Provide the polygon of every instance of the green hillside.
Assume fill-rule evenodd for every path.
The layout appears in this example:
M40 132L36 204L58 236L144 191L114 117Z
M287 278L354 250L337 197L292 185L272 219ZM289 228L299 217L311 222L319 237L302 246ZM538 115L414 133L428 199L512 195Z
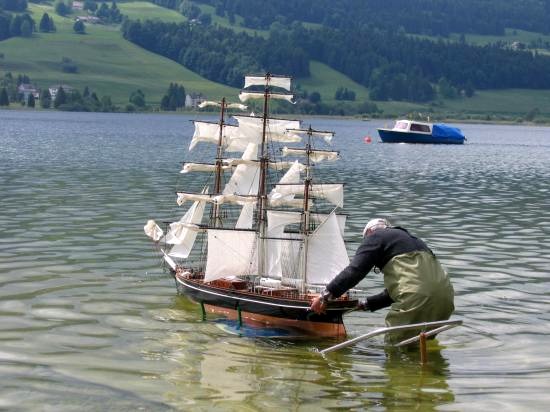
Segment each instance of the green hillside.
M15 75L26 74L41 88L60 83L67 84L80 90L87 86L101 96L109 95L116 105L125 105L131 93L139 89L144 92L148 104L157 106L171 82L182 83L188 92L201 92L210 99L236 95L239 90L207 80L173 61L147 51L125 40L117 26L86 24L86 35L77 35L73 30L75 13L68 19L54 13L53 5L29 3L28 7L37 25L45 11L52 17L58 30L54 33L34 33L31 38L16 37L0 42L0 76L9 71ZM406 116L415 113L429 114L435 118L453 117L461 119L476 118L494 118L520 119L534 111L541 117L550 118L550 91L544 90L514 90L477 91L472 98L461 98L450 100L438 100L425 104L397 101L376 101L384 117ZM296 84L300 90L320 93L322 103L338 105L335 95L338 88L346 88L356 94L355 104L359 105L368 100L369 90L341 73L318 61L310 61L310 77L296 79ZM119 3L121 12L134 20L156 19L165 22L185 22L187 18L176 11L160 7L147 1ZM466 41L481 44L498 40L523 42L548 41L549 37L514 29L502 37L466 35ZM227 19L215 15L213 7L200 3L201 11L212 14L212 23L265 37L269 32L246 29L238 25L243 17L236 16L237 25L232 26ZM78 67L78 73L63 73L61 66L63 58L71 59Z
M209 98L218 98L224 95L235 95L237 90L204 79L180 65L170 60L146 51L123 39L118 27L112 26L86 24L86 35L77 35L72 28L74 22L73 18L64 18L54 13L53 6L28 3L34 20L38 23L45 11L53 18L57 29L56 33L34 33L32 38L17 37L0 42L0 53L4 56L0 61L0 72L11 72L15 75L26 74L41 88L60 83L66 84L81 90L87 85L100 96L109 95L115 104L126 104L131 93L140 88L145 94L147 103L157 105L171 82L183 84L187 91L201 92ZM172 21L183 20L183 16L173 11L161 8L150 3L139 2L122 4L120 8L137 17L140 15ZM63 57L70 58L78 67L78 73L65 73L60 69Z

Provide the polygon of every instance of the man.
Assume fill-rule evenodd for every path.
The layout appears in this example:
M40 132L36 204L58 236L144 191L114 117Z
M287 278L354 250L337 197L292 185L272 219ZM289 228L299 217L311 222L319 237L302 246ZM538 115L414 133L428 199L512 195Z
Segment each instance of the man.
M442 320L447 320L454 311L454 291L448 276L433 253L423 241L411 235L406 229L399 227L392 227L386 219L377 218L369 221L363 232L364 238L350 264L328 284L325 291L312 301L311 310L319 314L324 312L327 300L337 298L361 281L374 266L383 272L385 289L382 293L368 297L358 305L360 309L373 311L392 305L386 317L386 326L394 326ZM411 333L400 334L400 338L417 334L418 330Z

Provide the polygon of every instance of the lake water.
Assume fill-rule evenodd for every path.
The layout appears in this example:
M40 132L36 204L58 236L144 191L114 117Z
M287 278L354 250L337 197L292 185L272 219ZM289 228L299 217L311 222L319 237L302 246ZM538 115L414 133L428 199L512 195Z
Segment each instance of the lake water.
M353 253L366 220L382 214L428 241L449 272L456 290L456 319L462 319L465 325L442 334L429 346L429 364L420 367L418 352L389 350L377 341L329 354L324 359L313 350L333 345L334 341L289 341L250 338L229 334L215 320L201 321L199 307L176 294L173 280L163 272L142 227L148 218L168 219L174 210L174 188L193 128L189 116L0 111L0 410L80 411L85 410L206 410L211 411L428 410L546 410L550 401L550 127L459 124L469 140L464 146L392 145L378 143L376 129L388 121L307 119L315 129L336 130L334 145L344 160L327 166L335 181L346 181L349 252ZM354 313L345 318L351 338L383 326L384 310L376 313ZM362 283L374 293L382 289L381 276L373 273ZM368 135L374 139L369 145L362 139Z

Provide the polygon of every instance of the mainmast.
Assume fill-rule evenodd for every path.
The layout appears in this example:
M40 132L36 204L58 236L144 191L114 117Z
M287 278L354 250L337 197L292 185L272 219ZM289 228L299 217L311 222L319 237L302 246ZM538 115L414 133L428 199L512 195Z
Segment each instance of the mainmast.
M259 239L258 271L260 276L264 276L265 272L266 240L267 216L266 212L267 202L267 169L269 160L267 150L266 134L268 119L270 83L271 74L267 73L265 77L264 96L261 143L260 154L260 174L258 196L258 208L257 208Z
M223 138L224 118L226 106L226 100L224 96L220 103L221 109L220 109L219 132L217 147L215 172L214 193L215 195L219 195L221 192L222 169L223 143ZM220 213L220 205L214 202L212 210L211 222L214 227L222 227L223 224Z
M268 151L268 140L271 136L269 112L269 100L274 98L286 100L291 102L293 95L285 92L273 91L273 87L281 88L288 92L291 92L291 78L286 76L276 76L269 73L262 76L245 76L245 82L244 89L239 96L242 102L252 98L263 98L263 110L261 128L259 160L260 166L257 199L256 215L258 236L258 275L262 276L266 276L266 258L267 210L268 199L267 192L267 184L268 170L270 162ZM248 89L251 87L262 87L263 91ZM275 128L280 127L281 121L280 119L275 122Z

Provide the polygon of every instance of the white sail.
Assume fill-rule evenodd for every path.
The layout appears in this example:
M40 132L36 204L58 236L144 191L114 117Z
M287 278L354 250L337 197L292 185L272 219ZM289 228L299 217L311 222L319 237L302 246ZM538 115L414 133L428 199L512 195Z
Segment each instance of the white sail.
M339 152L335 151L331 151L311 150L310 153L310 159L315 162L326 160L335 160L339 157ZM293 155L296 156L307 156L307 151L304 149L297 149L293 148L283 147L282 150L282 155L285 156Z
M145 234L156 242L160 240L162 237L163 233L162 229L158 226L154 220L148 220L145 226L144 225L144 230Z
M248 203L243 205L241 212L235 226L236 229L251 229L253 225L253 219L254 215L255 203Z
M249 92L243 91L239 94L239 98L243 103L251 99L264 99L264 92ZM294 94L269 93L269 97L272 99L285 100L289 102L294 104L293 100Z
M221 107L221 103L220 102L210 101L202 101L198 106L199 108L212 107ZM230 103L225 105L226 108L236 109L243 110L241 111L247 110L248 106L237 103Z
M343 191L343 184L311 184L309 193L312 197L323 198L335 205L339 207L343 207L344 196ZM274 192L286 196L290 194L304 194L304 184L279 184L274 187Z
M205 272L205 281L208 282L225 277L244 275L256 275L258 266L257 257L257 234L252 231L208 229L208 255Z
M177 192L177 199L176 201L179 206L181 206L187 201L199 201L212 203L216 203L217 201L214 196L215 195L209 194L201 194L181 192Z
M260 169L260 164L256 161L257 157L258 148L257 144L249 143L240 160L231 163L237 165L236 169L222 193L226 194L239 193L239 194L252 195L258 192ZM247 229L252 228L254 207L256 198L253 202L251 201L244 204L236 224L236 228Z
M244 88L247 88L251 86L273 86L282 88L288 91L292 90L291 89L291 77L283 76L279 76L271 75L267 76L245 76L245 81Z
M308 249L306 279L307 283L312 284L327 284L349 264L349 259L345 245L335 213L333 212L316 230L309 238Z
M305 136L308 135L315 137L323 138L326 142L330 144L334 136L334 132L328 131L318 131L307 129L289 129L285 132L289 135L293 135L301 139Z
M223 194L232 194L249 195L256 194L258 191L260 168L260 162L253 162L251 161L257 159L258 146L254 143L249 143L242 157L243 163L237 165L235 171L226 185L223 191Z
M197 172L195 171L202 172L212 172L216 171L217 166L215 164L197 163L185 163L180 173L184 173ZM223 171L231 169L231 165L225 164L221 164L221 168Z
M271 210L267 212L268 224L268 231L272 231L276 228L283 228L288 225L300 223L303 218L303 212L289 211L277 211ZM320 224L326 221L332 214L320 213L310 213L310 220L316 223ZM344 236L345 227L347 216L342 214L336 214L337 220L341 235Z
M205 142L214 144L218 144L220 131L220 125L217 123L198 121L194 121L195 129L189 148L190 152L199 142ZM222 143L225 147L231 138L239 135L239 131L237 126L229 125L223 125Z
M199 228L197 225L201 223L205 208L206 202L202 201L195 201L193 204L179 221L170 224L170 228L166 236L166 243L174 245L168 255L172 257L180 258L184 259L188 257L194 245Z
M238 133L230 137L228 143L226 150L230 152L237 151L244 151L249 143L261 144L262 140L263 124L263 119L259 117L241 116L233 116L238 122ZM297 120L292 120L269 118L266 125L266 139L274 141L287 142L296 142L301 140L299 136L297 141L295 136L288 136L285 132L287 128L299 127L300 122Z

